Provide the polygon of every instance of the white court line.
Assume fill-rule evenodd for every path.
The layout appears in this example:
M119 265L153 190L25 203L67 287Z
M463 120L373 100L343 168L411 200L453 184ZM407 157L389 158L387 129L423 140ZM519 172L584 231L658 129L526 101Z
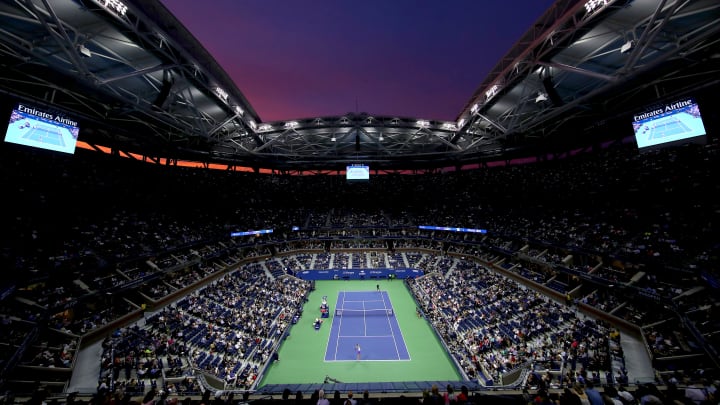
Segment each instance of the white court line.
M335 355L334 357L336 361L337 359L338 351L339 347L340 335L342 321L342 317L338 317L340 318L339 320L337 332L336 346L335 351ZM345 292L343 291L342 290L343 298L343 303L344 301L344 296ZM333 323L337 317L333 316ZM340 295L341 291L337 294Z
M397 341L395 338L393 329L391 321L389 316L385 316L392 335L393 341L396 351L397 358L399 361L400 357L399 350L398 346ZM385 303L385 296L383 293L383 302L386 310L387 310L387 306ZM392 308L392 304L390 304L391 309ZM389 296L388 299L389 301Z
M383 302L383 300L345 300L345 302Z
M347 338L356 338L360 337L375 338L383 338L394 337L392 334L390 335L344 335L340 337Z
M366 316L366 312L363 312L363 319L364 331L364 335L367 336L367 327ZM365 303L363 300L363 310L365 310Z

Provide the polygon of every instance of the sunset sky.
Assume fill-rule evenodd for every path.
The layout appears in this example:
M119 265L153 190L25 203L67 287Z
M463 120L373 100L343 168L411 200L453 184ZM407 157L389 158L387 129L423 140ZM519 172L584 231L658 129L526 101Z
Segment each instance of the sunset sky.
M365 112L372 115L454 121L489 72L529 28L553 4L551 0L372 0L357 1L341 0L328 1L222 0L203 1L190 0L161 0L164 4L204 46L229 75L264 122L341 115L351 112Z

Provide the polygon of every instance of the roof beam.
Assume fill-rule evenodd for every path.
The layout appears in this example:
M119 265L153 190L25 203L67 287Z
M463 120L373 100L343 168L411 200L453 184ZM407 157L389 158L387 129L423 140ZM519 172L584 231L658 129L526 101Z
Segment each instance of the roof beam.
M645 51L657 34L661 32L663 26L669 21L669 16L680 6L680 1L676 1L668 12L668 14L658 26L654 24L658 19L662 12L662 10L666 3L666 0L662 0L658 4L653 14L649 19L645 28L637 41L637 45L632 51L625 65L622 70L627 71L625 72L632 70L641 56L645 54Z
M98 81L98 83L102 85L110 83L115 81L142 75L144 75L155 72L160 70L164 70L171 69L178 66L174 64L168 65L162 64L155 66L146 68L127 73L127 74L120 75L113 77L106 78Z
M616 81L617 77L576 67L560 63L552 62L548 62L538 61L537 65L554 68L570 72L576 73L590 77L596 78L610 82Z
M494 127L504 133L508 130L500 124L496 122L488 117L480 113L476 113L476 115L489 123Z

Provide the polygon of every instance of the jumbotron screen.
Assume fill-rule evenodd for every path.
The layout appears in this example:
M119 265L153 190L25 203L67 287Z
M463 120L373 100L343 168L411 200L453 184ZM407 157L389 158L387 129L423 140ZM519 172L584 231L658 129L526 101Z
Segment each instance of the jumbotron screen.
M360 164L356 164L352 165L348 165L346 168L346 178L347 182L368 182L370 178L370 171L369 166Z
M78 123L60 113L31 106L20 102L11 114L5 137L6 142L18 144L72 154L75 150L79 132Z
M633 120L633 128L638 149L649 148L655 146L691 142L704 143L706 132L698 105L692 98L656 107L634 115Z

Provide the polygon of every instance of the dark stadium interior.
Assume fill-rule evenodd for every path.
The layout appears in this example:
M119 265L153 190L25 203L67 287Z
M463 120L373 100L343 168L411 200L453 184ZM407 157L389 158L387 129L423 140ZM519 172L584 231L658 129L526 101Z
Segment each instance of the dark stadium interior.
M57 404L320 404L320 388L333 405L342 405L351 390L358 403L441 404L448 384L468 389L468 399L450 402L484 404L598 404L716 404L720 373L720 259L718 173L720 6L715 0L661 1L557 1L485 78L454 123L355 114L263 123L240 91L200 45L158 1L18 0L0 3L0 108L7 120L19 102L59 111L80 121L79 146L72 155L4 142L0 146L0 169L3 193L0 294L0 403ZM453 360L464 380L341 384L330 376L316 383L262 386L258 383L313 288L313 282L296 277L298 270L358 269L356 260L386 269L415 268L424 275L403 281ZM639 150L632 132L633 114L692 98L699 106L707 135L690 142ZM241 299L232 306L217 297L240 289L275 315L256 330L237 327L235 347L218 337L216 320L249 311ZM90 392L77 390L81 352L97 347ZM637 342L652 368L650 376L633 369L627 339ZM342 172L353 163L370 164L370 181L348 184ZM106 28L107 35L89 39L81 50L73 36L90 26ZM139 46L126 54L113 49L112 36L123 36ZM487 234L421 229L422 225L486 229ZM273 229L272 233L231 237L231 231ZM191 337L188 323L200 323L209 330ZM128 6L120 20L105 4ZM159 33L171 40L161 48L152 38ZM129 62L147 58L144 70Z

